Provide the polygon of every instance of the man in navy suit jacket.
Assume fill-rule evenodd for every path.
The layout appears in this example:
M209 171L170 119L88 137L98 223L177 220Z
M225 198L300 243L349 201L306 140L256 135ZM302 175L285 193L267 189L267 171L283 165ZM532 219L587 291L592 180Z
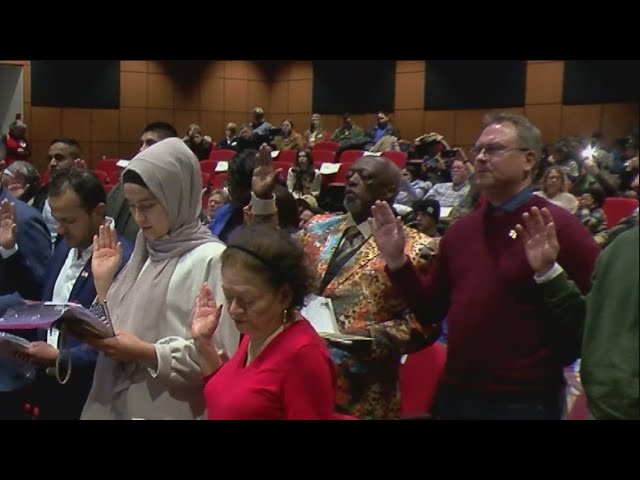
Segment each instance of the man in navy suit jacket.
M3 219L7 219L11 216L17 232L13 245L9 245L8 238L2 232L10 233L12 226L5 223L5 228L0 228L0 316L4 315L7 308L24 304L20 298L39 298L42 292L42 287L45 275L45 269L51 254L51 239L45 222L41 214L37 210L12 196L0 184L0 202L2 206L0 215Z
M93 237L98 234L100 226L113 222L105 216L105 192L98 178L90 171L79 169L60 171L52 179L49 188L48 198L52 213L58 224L58 234L64 238L56 248L48 266L41 300L59 303L72 302L80 304L88 308L94 303L96 292L91 269L91 259L93 247ZM55 329L38 332L38 340L33 342L27 353L33 363L39 366L33 388L34 402L39 408L39 419L78 419L92 384L97 352L72 336L65 337L62 344L58 346L59 334ZM54 371L59 356L61 373L64 377L67 360L71 359L72 371L67 383L61 385L56 378L47 373ZM120 237L123 249L123 267L132 253L132 245L126 240Z
M14 197L0 185L0 241L0 316L3 316L8 308L23 305L23 298L40 298L45 274L45 269L51 253L51 238L44 219L38 211ZM16 370L11 360L0 358L0 418L18 418L22 411L22 399L17 391L25 382L24 375ZM30 332L12 332L28 338ZM10 234L15 227L16 234Z

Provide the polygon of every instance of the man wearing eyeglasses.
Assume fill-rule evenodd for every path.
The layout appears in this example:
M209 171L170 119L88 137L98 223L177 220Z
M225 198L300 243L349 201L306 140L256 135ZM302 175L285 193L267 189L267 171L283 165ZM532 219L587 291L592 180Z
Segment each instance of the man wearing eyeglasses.
M563 413L564 397L563 367L574 361L579 352L580 342L575 333L558 325L540 298L522 243L515 228L524 213L535 207L546 207L552 214L561 248L558 261L585 294L590 288L590 278L599 249L588 232L572 214L531 193L532 175L541 151L541 132L525 118L515 114L502 113L486 116L484 128L473 149L476 180L487 201L485 206L472 212L452 225L441 240L439 253L430 271L425 275L419 273L408 260L403 251L405 239L403 230L387 205L379 201L372 209L374 218L370 221L377 246L386 263L386 271L396 290L423 325L448 319L448 355L446 368L433 411L435 417L447 419L560 419Z

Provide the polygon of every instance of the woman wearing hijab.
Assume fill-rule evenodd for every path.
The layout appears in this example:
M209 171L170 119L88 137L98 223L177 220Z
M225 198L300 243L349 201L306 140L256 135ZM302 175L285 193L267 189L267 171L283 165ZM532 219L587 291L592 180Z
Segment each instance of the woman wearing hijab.
M121 251L113 229L101 228L99 237L94 238L92 266L99 301L105 304L114 326L116 337L90 342L100 353L96 367L93 385L81 418L86 419L195 419L204 417L205 409L199 356L190 337L190 323L194 301L203 282L210 286L217 301L223 301L220 272L220 257L225 248L199 221L201 177L197 158L179 138L169 138L150 147L136 156L122 174L123 190L135 220L140 227L131 259L120 275L113 281L114 265L118 263ZM239 335L228 316L224 314L220 323L221 330L212 338L213 347L224 356L232 356L239 342Z

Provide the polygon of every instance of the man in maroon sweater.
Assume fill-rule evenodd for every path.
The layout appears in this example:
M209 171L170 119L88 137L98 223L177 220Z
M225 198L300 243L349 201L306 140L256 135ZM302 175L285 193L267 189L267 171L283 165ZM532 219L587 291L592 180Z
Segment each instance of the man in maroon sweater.
M547 208L553 215L561 248L558 261L585 293L590 289L590 279L599 248L583 225L570 213L531 193L530 187L535 164L541 153L540 131L522 116L503 113L485 117L485 127L473 149L478 186L484 191L487 203L451 226L441 241L439 253L429 274L425 276L416 271L403 252L405 239L400 220L395 218L387 204L379 202L372 208L374 218L370 220L375 240L387 264L386 271L397 293L404 299L422 324L440 323L446 316L448 324L448 356L445 372L433 411L437 418L468 419L560 419L562 414L564 380L562 367L575 359L579 350L579 338L555 325L537 290L522 244L515 229L523 213L535 206Z

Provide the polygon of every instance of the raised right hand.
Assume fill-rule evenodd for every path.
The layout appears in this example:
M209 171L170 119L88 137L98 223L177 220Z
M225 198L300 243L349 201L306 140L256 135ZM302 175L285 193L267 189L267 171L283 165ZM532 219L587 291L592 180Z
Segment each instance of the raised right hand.
M8 250L12 249L16 245L17 239L17 230L15 210L15 204L5 199L0 205L0 246Z
M93 245L92 263L91 266L97 293L99 298L103 301L116 273L121 265L123 256L122 251L122 245L118 242L116 232L114 228L110 226L101 225L99 228L99 235L94 236Z
M205 282L201 287L195 302L195 307L192 321L191 332L193 340L201 340L210 341L214 334L218 326L220 320L222 309L222 305L218 306L208 285Z
M271 199L280 174L282 170L281 168L276 170L273 169L273 162L271 156L271 149L268 145L263 143L258 152L256 159L255 167L252 178L252 191L258 198L265 199Z
M406 237L401 219L395 217L390 207L386 202L376 201L371 210L373 217L368 220L376 244L383 258L390 269L394 270L398 269L404 265L406 261L406 256L404 252L406 241Z

